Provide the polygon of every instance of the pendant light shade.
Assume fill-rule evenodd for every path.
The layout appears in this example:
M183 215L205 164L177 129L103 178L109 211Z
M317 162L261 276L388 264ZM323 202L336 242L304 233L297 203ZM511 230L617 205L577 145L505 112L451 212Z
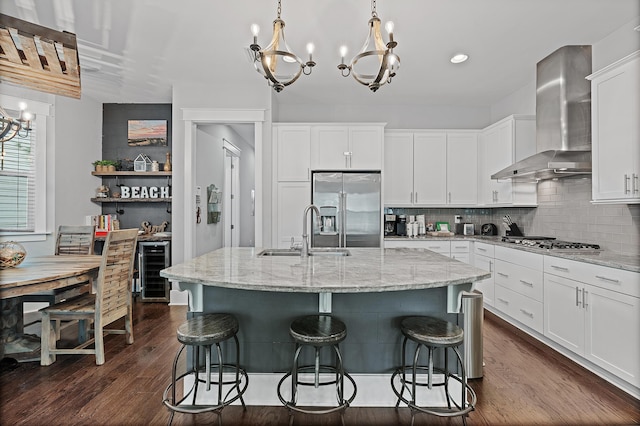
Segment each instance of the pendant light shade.
M394 23L390 21L385 25L390 40L385 45L381 31L381 21L378 17L376 10L376 1L372 0L372 16L368 23L368 33L363 46L359 53L352 58L348 66L345 62L345 58L347 51L346 46L342 46L340 50L341 62L338 68L345 77L352 75L360 83L367 86L375 93L383 84L390 83L395 76L400 64L400 59L392 50L398 45L393 38Z
M281 18L281 0L278 3L277 17L273 22L273 33L271 41L268 46L262 49L256 40L259 33L259 27L255 23L250 27L253 34L253 43L249 46L253 54L253 63L255 68L268 82L276 92L280 92L287 86L293 83L299 78L301 74L309 75L316 64L313 60L312 55L314 47L310 42L307 46L309 58L305 63L296 55L293 53L286 43L284 31L285 23Z

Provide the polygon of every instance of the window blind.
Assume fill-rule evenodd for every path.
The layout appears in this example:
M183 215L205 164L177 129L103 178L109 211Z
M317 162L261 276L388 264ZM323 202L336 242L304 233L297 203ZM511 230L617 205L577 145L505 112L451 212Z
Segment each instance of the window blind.
M32 120L32 129L27 137L17 136L8 141L4 142L0 160L0 231L35 231L35 198L36 188L35 181L36 127L35 120ZM8 111L11 115L14 111Z

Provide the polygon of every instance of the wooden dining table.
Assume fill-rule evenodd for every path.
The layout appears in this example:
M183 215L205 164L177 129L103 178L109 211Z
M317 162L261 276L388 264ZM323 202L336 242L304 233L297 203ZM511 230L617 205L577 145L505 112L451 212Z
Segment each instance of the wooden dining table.
M101 261L101 256L95 255L69 256L53 256L27 257L24 262L15 267L0 270L0 302L2 306L2 314L0 318L0 358L8 357L17 359L21 361L34 360L39 360L40 339L33 336L23 334L22 323L22 306L19 296L50 290L60 289L88 282L94 282L97 277Z

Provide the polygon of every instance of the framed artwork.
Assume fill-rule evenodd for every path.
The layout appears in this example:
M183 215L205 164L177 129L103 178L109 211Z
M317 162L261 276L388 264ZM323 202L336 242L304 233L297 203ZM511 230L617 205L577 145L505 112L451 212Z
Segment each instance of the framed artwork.
M128 120L128 146L167 146L167 120Z

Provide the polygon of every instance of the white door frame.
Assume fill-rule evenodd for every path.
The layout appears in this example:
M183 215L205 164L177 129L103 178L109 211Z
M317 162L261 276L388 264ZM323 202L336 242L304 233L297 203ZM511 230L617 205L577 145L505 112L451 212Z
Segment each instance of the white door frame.
M241 154L241 150L230 142L223 138L223 147L225 154L224 158L225 168L225 176L223 192L223 219L224 231L223 233L224 247L237 247L239 244L239 200L237 197L239 194L239 161Z
M247 123L254 124L255 142L255 202L256 206L255 217L255 247L262 246L263 193L261 184L263 171L263 126L265 119L265 109L219 109L197 108L182 108L182 118L184 122L184 185L182 189L184 196L184 248L183 259L187 260L194 257L196 246L196 223L189 219L195 217L195 185L196 179L195 175L196 169L191 165L195 164L196 130L197 125L204 124L214 124Z

